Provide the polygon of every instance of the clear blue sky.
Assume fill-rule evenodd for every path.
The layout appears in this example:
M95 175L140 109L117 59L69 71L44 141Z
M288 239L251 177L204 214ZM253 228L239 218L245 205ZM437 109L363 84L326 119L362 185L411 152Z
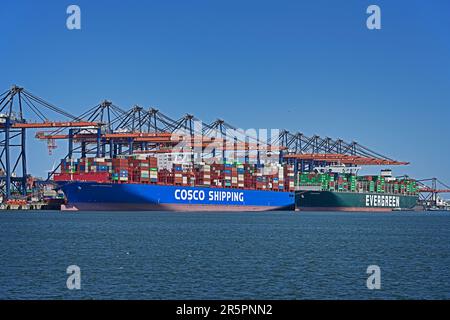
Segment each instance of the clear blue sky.
M408 173L418 178L437 176L449 183L450 136L449 132L450 110L450 1L261 1L139 1L11 1L3 3L0 13L0 87L4 92L12 83L24 86L30 91L76 114L106 98L125 109L137 103L143 106L156 106L175 119L188 112L208 122L220 117L241 128L284 128L305 133L357 141L379 152L400 160L411 161L411 166L395 169L398 174ZM60 144L55 156L49 156L44 142L29 143L29 163L32 174L41 175L66 151L66 144ZM382 12L382 30L372 32L366 28L366 7L371 4L380 5ZM82 31L66 30L66 7L71 4L80 5L82 13Z

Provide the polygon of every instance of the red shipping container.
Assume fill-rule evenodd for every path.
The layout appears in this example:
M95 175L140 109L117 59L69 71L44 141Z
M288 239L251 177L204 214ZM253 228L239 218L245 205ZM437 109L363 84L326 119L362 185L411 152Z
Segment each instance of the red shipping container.
M93 172L89 173L73 173L75 174L65 173L55 174L54 176L54 180L57 181L84 181L101 182L105 183L110 181L110 176L108 172Z

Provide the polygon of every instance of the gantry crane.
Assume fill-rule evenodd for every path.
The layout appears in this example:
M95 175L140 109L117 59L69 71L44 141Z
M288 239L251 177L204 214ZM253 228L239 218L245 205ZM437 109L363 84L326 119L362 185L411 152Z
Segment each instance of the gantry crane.
M0 167L0 191L2 196L2 200L7 200L11 198L12 193L19 194L23 196L27 196L27 171L26 136L27 129L56 128L66 128L97 127L99 123L87 121L80 119L32 94L23 88L14 85L11 88L0 95ZM53 115L61 116L65 119L58 121L51 121L45 113L53 113Z
M278 153L280 162L289 162L295 165L296 170L303 170L316 164L339 163L350 165L404 165L409 163L393 160L355 142L348 143L341 139L322 138L317 135L309 137L299 133L291 133L287 130L281 130L277 135L263 138L250 135L221 119L216 120L208 124L201 121L193 115L187 114L176 120L151 107L147 109L138 105L126 110L121 108L106 99L78 116L73 115L51 104L21 88L14 86L0 96L0 130L5 136L2 146L2 163L4 174L1 182L5 184L4 193L7 199L11 193L11 185L21 189L21 193L25 195L26 177L26 158L25 151L26 129L47 129L36 133L35 137L42 140L47 140L50 149L55 147L55 140L68 140L68 152L66 158L72 158L75 153L80 153L82 158L91 155L100 157L139 153L152 153L185 152L189 150L193 156L194 152L210 152L214 158L217 151L222 153L222 159L225 160L228 152L243 151L246 161L252 151L259 164L260 151ZM20 146L19 155L11 169L11 147ZM50 121L43 111L49 111L58 116L63 116L65 121ZM38 120L32 123L24 115L24 107ZM13 176L20 164L23 169L21 177ZM11 142L13 138L20 139L20 143L16 144Z
M427 209L433 208L433 209L438 207L437 205L438 195L444 193L450 193L450 186L442 182L436 178L430 178L426 179L417 180L418 185L419 189L419 200Z
M123 154L146 153L163 153L190 150L192 158L195 152L210 152L214 158L217 151L222 152L222 159L227 159L227 152L243 151L247 160L250 152L254 152L258 164L261 150L279 154L279 161L292 162L300 171L315 164L334 163L338 162L349 165L405 165L409 163L393 160L355 142L348 143L341 139L322 138L317 135L308 137L300 133L293 134L286 130L281 130L278 135L263 139L251 136L220 118L209 124L204 123L193 115L187 114L176 120L171 118L155 108L146 109L137 105L126 111L106 100L77 117L103 123L102 131L93 131L86 129L71 129L68 134L62 134L60 129L50 132L40 132L35 136L40 139L54 140L65 139L69 141L69 150L68 157L72 157L74 151L81 149L81 158L92 152L97 156L108 156L113 157ZM74 148L74 143L80 143L79 148Z
M212 127L201 122L195 117L188 114L177 120L172 119L153 108L147 110L137 105L126 111L114 105L110 102L103 102L79 117L101 122L103 129L99 135L97 131L93 132L89 129L69 130L69 133L62 133L61 129L45 132L37 132L36 139L57 140L67 139L69 143L69 150L68 157L71 158L74 152L81 149L81 158L95 150L96 157L107 156L114 157L118 155L155 152L168 152L166 150L188 150L193 151L199 149L203 151L207 148L212 149L212 154L217 150L224 150L232 146L233 150L251 151L263 148L258 143L233 139L223 135L219 136L212 135L211 130L207 136L203 128L212 129ZM98 115L107 114L108 121ZM78 148L73 147L75 143L81 144ZM95 146L89 149L89 145ZM98 110L102 108L102 113ZM114 117L111 116L113 110Z

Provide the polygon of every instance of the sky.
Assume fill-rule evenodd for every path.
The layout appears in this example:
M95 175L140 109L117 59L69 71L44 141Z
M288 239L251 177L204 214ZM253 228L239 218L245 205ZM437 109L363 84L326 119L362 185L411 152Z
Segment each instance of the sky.
M218 1L144 1L138 0L116 1L18 1L3 2L0 14L0 92L15 84L74 114L79 114L106 98L125 109L137 104L145 107L154 106L175 119L189 112L208 123L220 117L239 128L277 128L358 142L382 154L412 164L394 169L395 174L408 174L416 178L437 177L450 184L449 160L450 156L449 124L450 114L450 2L445 0L425 1L382 1L378 0L316 1ZM46 143L34 140L33 133L28 133L29 172L42 177L67 151L67 143L60 143L52 156L48 154ZM381 30L370 30L366 27L367 7L376 3L381 9ZM67 30L67 6L75 4L81 8L81 30Z

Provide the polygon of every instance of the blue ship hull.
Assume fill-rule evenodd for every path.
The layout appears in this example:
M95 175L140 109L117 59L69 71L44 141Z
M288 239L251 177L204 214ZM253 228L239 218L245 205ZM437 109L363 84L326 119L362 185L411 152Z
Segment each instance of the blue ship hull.
M138 210L202 211L258 211L281 210L293 210L295 201L294 192L269 191L222 188L194 187L139 184L120 184L70 181L58 183L65 194L68 202L66 208L74 210L100 210L115 211Z

